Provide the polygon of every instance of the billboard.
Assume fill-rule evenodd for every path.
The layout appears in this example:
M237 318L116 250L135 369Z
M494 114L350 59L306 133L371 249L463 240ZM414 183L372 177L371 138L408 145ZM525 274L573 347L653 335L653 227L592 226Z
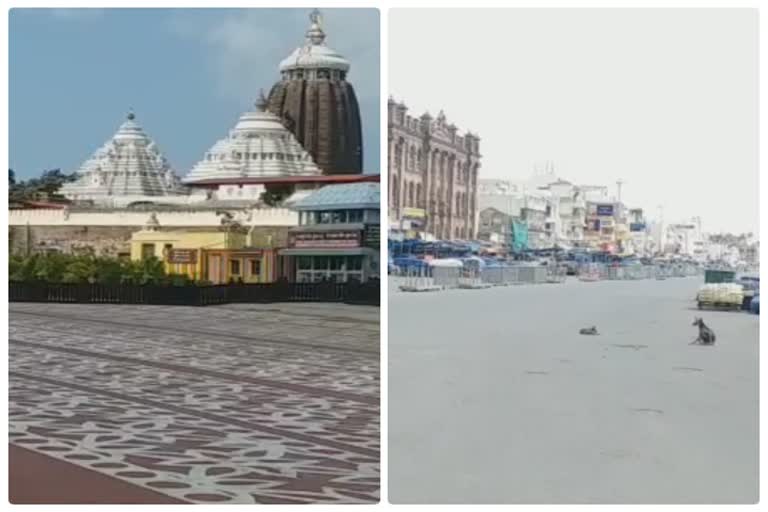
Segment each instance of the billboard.
M426 213L424 209L406 207L408 208L403 208L402 213L402 218L407 219L413 219L422 220L426 218Z
M512 252L520 252L528 248L528 227L526 223L522 222L512 221L511 226L512 239L511 240L511 248Z
M637 222L639 223L631 223L630 226L630 231L633 232L642 232L646 230L646 224L642 222Z
M598 217L599 216L613 216L614 212L614 206L611 204L598 204L596 207Z

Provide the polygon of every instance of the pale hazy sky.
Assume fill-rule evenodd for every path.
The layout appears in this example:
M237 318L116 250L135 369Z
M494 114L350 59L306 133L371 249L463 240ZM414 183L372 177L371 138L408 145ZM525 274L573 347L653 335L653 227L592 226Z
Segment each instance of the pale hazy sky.
M657 217L659 204L664 206L664 218L668 223L701 215L703 231L758 231L758 11L751 9L418 9L396 9L389 12L389 93L409 106L411 115L444 110L448 121L480 135L482 159L481 177L523 179L530 175L534 161L554 160L558 176L580 184L604 184L614 193L616 179L623 179L622 198L630 207L643 207L648 217Z

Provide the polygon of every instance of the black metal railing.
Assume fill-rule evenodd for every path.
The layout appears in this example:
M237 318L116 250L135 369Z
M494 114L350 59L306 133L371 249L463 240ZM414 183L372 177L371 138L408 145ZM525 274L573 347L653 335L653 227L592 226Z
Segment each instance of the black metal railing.
M352 282L344 283L327 282L311 283L293 283L285 281L262 284L236 284L199 286L195 285L175 286L119 284L110 285L100 284L69 284L38 282L9 282L9 302L35 302L169 305L203 306L233 303L314 302L334 302L365 305L380 305L380 285L378 280L372 280L365 283Z

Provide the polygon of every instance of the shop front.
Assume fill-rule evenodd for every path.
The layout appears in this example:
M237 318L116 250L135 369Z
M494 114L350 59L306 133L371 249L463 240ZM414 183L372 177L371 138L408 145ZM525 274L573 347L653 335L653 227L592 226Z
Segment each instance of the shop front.
M289 247L280 252L284 256L292 258L296 282L317 282L325 280L344 282L351 280L365 281L379 273L378 251L362 245L365 230L361 224L360 230L340 231L300 232L292 233L289 237Z
M279 254L286 258L287 274L298 282L315 282L327 280L339 282L354 280L364 282L380 274L380 241L379 188L378 183L359 183L355 184L328 186L320 189L296 204L294 208L299 211L299 225L289 231L287 245Z
M280 270L279 261L275 250L265 249L244 248L233 250L206 250L204 254L207 280L215 284L220 284L232 282L255 283L270 283L276 280Z
M274 282L281 275L282 267L277 248L267 245L254 246L255 237L248 237L245 233L216 231L206 232L196 232L145 230L132 234L132 259L139 260L158 257L164 264L168 273L185 275L196 281L207 281L217 285L233 282L256 283L265 283Z

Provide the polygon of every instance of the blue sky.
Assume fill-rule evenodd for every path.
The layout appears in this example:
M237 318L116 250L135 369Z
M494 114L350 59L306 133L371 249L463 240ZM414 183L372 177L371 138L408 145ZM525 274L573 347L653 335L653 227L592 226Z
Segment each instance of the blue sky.
M180 177L184 175L215 141L225 136L242 112L250 108L260 88L268 90L279 77L277 64L303 42L308 22L308 9L12 9L9 20L9 124L10 166L20 178L35 177L44 169L58 168L71 173L113 134L131 106L145 131L153 137ZM364 146L364 167L367 172L379 172L380 100L379 13L374 9L324 9L326 42L352 62L348 79L355 88L362 111Z

